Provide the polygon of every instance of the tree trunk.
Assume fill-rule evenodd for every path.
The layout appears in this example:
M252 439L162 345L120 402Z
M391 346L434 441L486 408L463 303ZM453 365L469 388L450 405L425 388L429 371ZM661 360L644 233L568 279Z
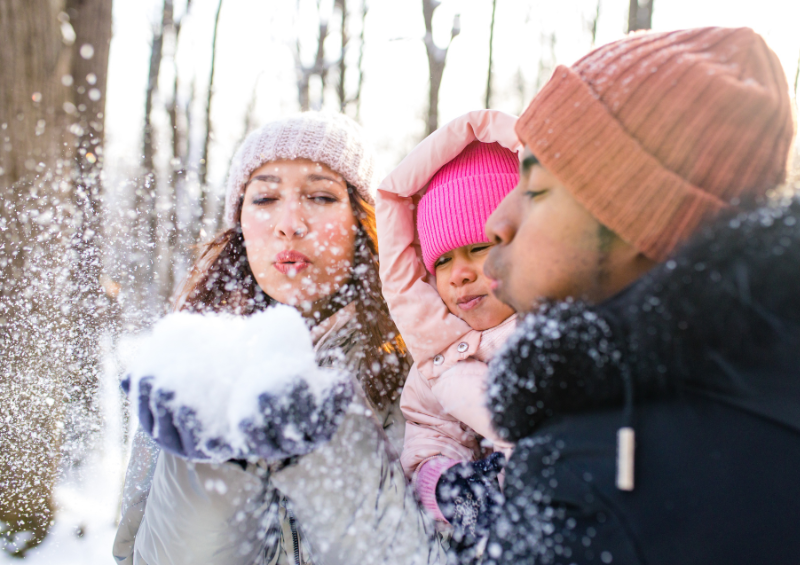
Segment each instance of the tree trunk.
M161 301L167 303L172 295L179 277L179 264L183 264L182 251L179 247L180 243L178 220L178 207L185 184L188 147L188 129L181 119L187 117L188 109L185 113L178 100L180 77L176 59L183 19L191 8L192 0L188 0L183 14L180 19L174 21L171 32L174 37L172 58L174 77L171 99L167 107L170 125L171 142L170 176L167 185L169 209L167 213L164 228L163 276L161 278Z
M154 32L152 40L145 101L142 141L142 156L141 175L135 191L133 208L136 213L134 224L135 241L131 263L134 282L134 308L147 317L154 315L157 310L159 293L156 283L156 275L158 222L157 211L158 182L155 161L156 148L154 142L154 134L151 116L155 96L158 90L158 82L163 55L165 27L172 24L173 12L173 0L164 0L162 6L162 17L160 25Z
M210 208L209 201L209 192L207 181L210 142L213 136L213 129L211 115L213 96L218 40L218 30L223 0L219 0L216 12L212 40L211 65L207 92L205 112L205 137L202 150L202 154L198 169L200 190L199 206L198 239L202 236L204 228L209 227L213 231L213 226L207 226L208 223L213 223L213 212Z
M652 13L654 0L630 0L629 7L628 32L639 30L647 30L652 28Z
M356 105L356 121L360 120L361 98L364 80L364 68L363 64L365 47L365 26L368 9L367 0L362 0L361 23L359 38L358 80L357 83L356 92L353 99Z
M347 25L348 21L347 4L347 0L335 0L335 4L340 8L341 14L341 25L340 29L341 39L341 45L339 63L339 78L337 86L337 95L339 100L340 112L345 112L348 101L345 81L347 68L346 63L346 52L349 39Z
M209 148L212 135L211 106L213 98L217 45L218 29L223 0L219 0L214 23L212 43L211 65L207 92L205 122L205 137L201 161L199 169L199 176L201 188L204 198L207 179Z
M78 383L92 374L91 352L75 349L79 332L92 296L96 296L96 278L83 287L74 274L85 266L98 268L95 240L99 188L96 171L102 141L102 105L106 73L107 39L110 35L110 23L92 22L104 8L93 1L65 4L63 0L0 0L0 117L0 292L0 402L5 412L0 424L0 547L20 554L42 541L53 518L52 492L61 455L64 406L70 393L69 378L78 374Z
M485 101L485 108L489 109L491 104L492 90L492 78L493 56L493 45L497 0L492 0L492 11L490 27L489 50L487 78Z
M72 269L72 289L73 293L69 342L76 357L76 370L69 371L72 408L68 413L72 420L66 428L77 441L101 426L95 411L94 401L99 381L101 335L110 321L113 298L104 292L101 281L103 271L102 228L102 192L101 175L103 159L104 119L108 62L111 37L112 4L104 0L67 0L65 10L76 36L71 55L71 68L74 102L77 112L72 130L76 134L74 162L73 205L75 210L71 245L75 262ZM87 45L91 46L92 57L87 57L89 51Z
M302 50L300 40L296 40L294 54L298 93L298 100L301 111L316 110L321 109L324 105L325 87L328 69L328 64L325 59L325 42L329 33L329 27L328 14L323 14L321 10L321 1L317 0L318 30L315 58L311 66L304 66L301 55ZM311 77L316 76L320 79L321 86L318 100L312 100L312 95L310 91ZM343 18L347 18L344 14L345 4L342 0L334 0L335 7L341 5L343 12ZM343 38L347 38L344 19L342 23ZM342 60L343 65L344 47L341 48Z
M426 33L424 39L428 58L430 79L429 90L428 110L426 120L426 136L438 129L438 109L439 93L449 47L441 48L436 45L433 39L432 21L434 12L440 5L440 0L422 0ZM450 43L460 32L460 19L456 14L451 32Z

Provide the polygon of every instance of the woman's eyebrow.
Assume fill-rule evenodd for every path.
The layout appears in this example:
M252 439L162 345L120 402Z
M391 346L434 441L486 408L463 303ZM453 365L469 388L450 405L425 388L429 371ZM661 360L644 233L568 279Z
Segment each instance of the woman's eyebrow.
M341 182L340 179L328 175L316 173L312 173L307 176L307 181L316 181L325 180L333 182Z
M282 181L281 177L273 175L258 175L250 179L249 183L257 180L263 182L275 183L279 183Z

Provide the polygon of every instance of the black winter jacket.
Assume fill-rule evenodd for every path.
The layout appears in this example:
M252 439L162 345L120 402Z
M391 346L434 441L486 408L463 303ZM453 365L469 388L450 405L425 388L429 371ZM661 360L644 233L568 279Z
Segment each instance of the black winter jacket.
M721 219L700 233L675 256L613 298L593 308L579 303L553 303L528 316L491 366L489 393L494 422L502 436L519 443L506 471L505 502L501 516L494 524L486 554L490 563L736 565L800 563L800 209L800 202L767 207ZM616 433L622 426L633 426L636 436L634 490L629 492L616 489Z

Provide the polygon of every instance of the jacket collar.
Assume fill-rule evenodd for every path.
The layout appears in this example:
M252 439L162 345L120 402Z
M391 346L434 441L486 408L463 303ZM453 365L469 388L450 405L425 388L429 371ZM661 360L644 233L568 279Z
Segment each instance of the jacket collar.
M437 378L460 361L470 358L486 363L499 351L516 328L517 316L514 314L497 326L483 331L472 330L463 336L443 351L419 365L419 371L427 379Z

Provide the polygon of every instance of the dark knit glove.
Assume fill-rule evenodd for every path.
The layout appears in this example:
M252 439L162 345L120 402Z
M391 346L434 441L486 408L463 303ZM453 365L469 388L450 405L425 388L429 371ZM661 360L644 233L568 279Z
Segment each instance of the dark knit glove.
M485 459L469 463L464 462L453 466L443 473L436 486L436 499L443 516L453 525L454 531L451 545L455 545L456 552L466 550L476 545L480 540L488 535L490 525L494 520L502 504L503 500L497 476L506 464L504 454L497 452Z
M138 413L139 423L146 433L151 436L158 445L167 451L183 457L195 460L204 460L210 457L206 454L200 451L198 438L199 426L193 410L183 407L174 410L169 405L174 396L173 392L158 389L153 390L154 377L145 377L140 380L138 390ZM129 396L131 379L127 377L121 381L121 387Z
M343 380L333 386L323 398L315 396L304 381L298 381L287 393L276 395L266 392L258 396L259 414L264 418L260 423L250 419L242 421L239 426L246 436L248 449L246 455L258 457L270 461L274 461L309 453L319 445L330 440L344 417L346 409L354 395L354 388L351 380Z
M194 460L216 460L261 458L271 462L306 454L331 438L337 429L353 396L353 385L348 379L334 384L322 398L313 394L304 380L298 379L291 388L278 394L265 392L258 396L259 419L247 418L239 422L238 427L244 437L244 444L233 445L226 437L204 437L203 431L210 426L200 421L195 410L190 407L174 405L175 392L157 388L155 377L140 378L138 389L138 415L140 424L146 433L163 449L179 456ZM121 383L123 390L130 395L131 379L126 377Z

